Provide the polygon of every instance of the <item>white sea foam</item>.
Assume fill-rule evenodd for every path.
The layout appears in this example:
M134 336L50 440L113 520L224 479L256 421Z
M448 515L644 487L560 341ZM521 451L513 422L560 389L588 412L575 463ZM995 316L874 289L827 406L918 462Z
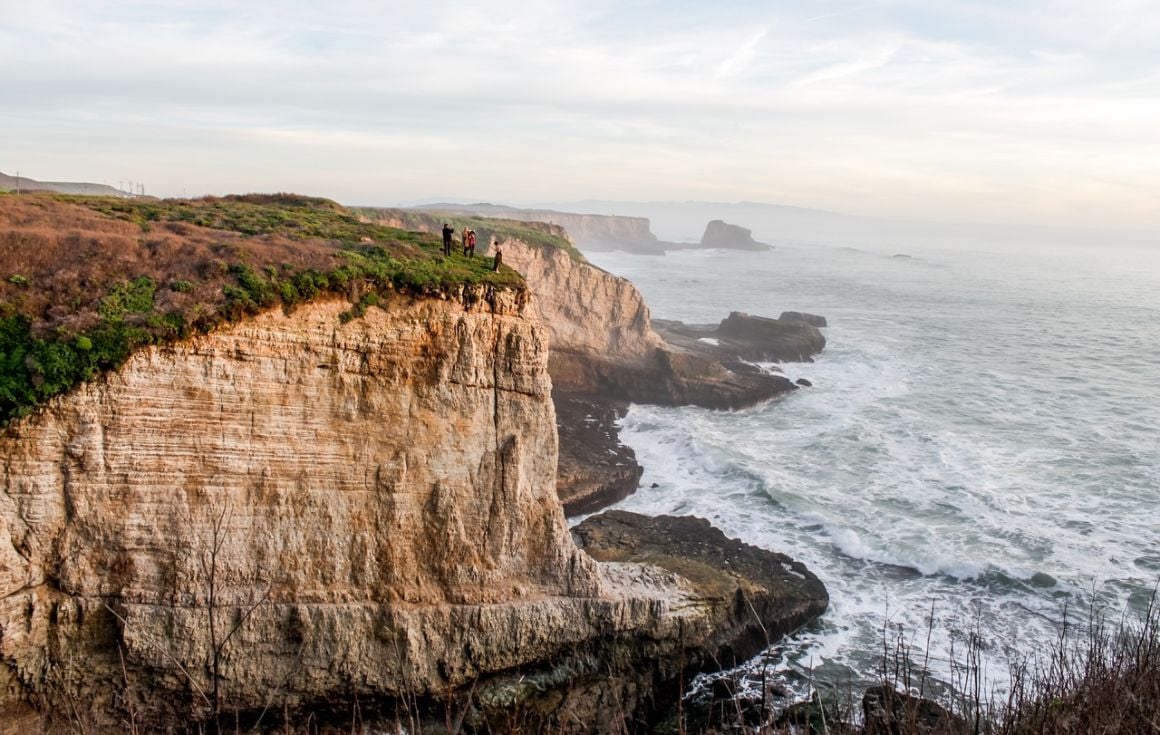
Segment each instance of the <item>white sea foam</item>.
M986 643L990 673L1001 683L1007 657L1035 651L1053 638L1064 598L1094 587L1115 603L1151 589L1160 570L1160 376L1154 357L1160 353L1160 311L1154 300L1160 275L1110 271L1093 280L1069 263L944 250L903 261L826 248L781 248L773 254L678 252L661 259L597 253L598 264L639 284L656 316L713 324L732 309L770 315L796 308L828 316L827 349L815 363L779 365L789 379L808 378L815 386L773 403L738 412L634 406L623 421L622 438L635 449L645 470L640 490L622 505L641 512L693 514L708 518L729 534L799 558L827 584L832 600L826 616L780 651L785 662L839 664L872 674L885 629L924 632L932 609L938 624L930 651L934 668L948 675L955 637L973 633Z

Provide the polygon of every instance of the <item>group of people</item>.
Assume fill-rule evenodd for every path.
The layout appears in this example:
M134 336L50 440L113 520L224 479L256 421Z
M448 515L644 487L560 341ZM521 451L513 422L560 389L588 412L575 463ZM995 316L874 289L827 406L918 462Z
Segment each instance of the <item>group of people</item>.
M476 242L476 233L472 228L464 227L461 234L461 239L464 257L474 257ZM445 222L442 228L442 251L444 256L450 256L455 229ZM492 270L499 271L502 263L502 253L499 248L500 240L492 237L492 248L494 255Z
M461 241L464 257L474 257L476 242L476 234L474 230L470 228L464 227L461 233ZM451 254L452 242L455 229L445 222L442 229L443 243L443 255L448 256Z

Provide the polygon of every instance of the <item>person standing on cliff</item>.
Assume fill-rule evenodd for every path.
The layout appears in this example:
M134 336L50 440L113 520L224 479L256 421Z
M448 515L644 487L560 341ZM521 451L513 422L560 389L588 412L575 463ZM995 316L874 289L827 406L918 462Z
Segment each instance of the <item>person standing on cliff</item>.
M466 243L464 251L464 255L467 257L474 257L476 242L476 232L472 229L468 229L466 232Z
M442 230L443 244L442 250L444 256L449 256L451 251L452 237L454 233L454 229L450 227L448 223L444 222Z
M497 271L500 269L502 262L502 253L498 247L498 241L494 250L495 254L494 253L493 271Z

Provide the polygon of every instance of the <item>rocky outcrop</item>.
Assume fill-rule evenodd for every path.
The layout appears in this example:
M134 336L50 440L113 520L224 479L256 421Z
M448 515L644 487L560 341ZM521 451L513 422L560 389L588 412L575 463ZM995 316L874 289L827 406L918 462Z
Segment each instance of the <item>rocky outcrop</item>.
M646 711L661 687L677 688L681 657L706 658L738 645L730 632L744 629L690 580L661 568L628 561L599 565L572 543L554 489L556 450L545 333L526 313L525 292L467 288L438 299L394 296L344 324L347 302L318 302L286 314L277 310L190 341L142 350L117 371L50 402L0 436L0 716L7 722L76 724L99 731L127 721L148 731L175 730L225 711L245 720L265 711L344 717L355 709L422 715L429 704L443 717L450 703L470 698L473 723L499 731L523 723L599 722L592 705L616 697L626 718ZM782 627L774 606L761 624ZM638 667L651 672L644 684L631 673Z
M639 475L632 452L614 439L616 430L612 419L620 405L630 402L737 409L789 393L797 388L791 381L746 362L754 360L807 360L824 346L824 338L810 325L733 314L719 327L699 327L658 320L659 334L641 294L630 282L552 248L533 247L512 239L503 245L505 262L524 275L533 296L531 305L547 328L550 345L549 369L560 423L561 457L558 490L569 513L594 510L601 503L614 502L636 488L630 477ZM592 426L571 428L563 422L573 416ZM576 405L587 406L585 412L572 409Z
M641 293L628 281L584 262L575 261L559 250L531 247L511 240L504 245L505 261L525 276L533 296L531 305L547 328L551 347L549 367L555 391L617 400L670 405L690 404L714 408L740 408L794 390L789 381L740 362L737 355L709 354L699 346L667 341L656 331ZM780 346L762 344L768 335L755 328L751 338L740 334L733 344L751 353L783 354Z
M736 364L738 360L765 362L808 362L825 347L825 338L817 328L802 320L776 320L732 311L729 316L717 325L689 325L678 321L656 320L654 323L658 331L669 344L678 346L692 354L701 355L703 359L713 359L735 365L738 370L745 369L745 363Z
M600 562L641 563L664 568L692 585L706 602L714 602L732 610L726 614L729 623L716 629L717 649L729 651L722 663L733 666L820 615L827 608L828 596L823 584L802 564L785 555L758 548L727 537L706 520L693 517L658 516L652 517L614 510L587 519L572 530L581 548ZM705 665L709 662L693 660L689 666ZM758 621L776 621L772 628Z
M751 230L740 226L727 223L721 220L712 220L707 225L700 242L701 247L708 248L761 251L772 249L768 244L758 242L753 239Z
M627 413L627 404L572 394L554 393L554 400L561 448L557 476L557 488L567 517L593 512L625 498L636 490L643 468L637 463L634 451L619 441L617 422Z
M901 692L889 685L880 685L866 690L862 700L863 722L862 735L901 735L905 734L924 735L970 733L977 730L961 717L932 700Z
M787 311L781 313L778 320L785 321L801 321L819 328L823 328L828 327L826 317L807 313L793 311Z

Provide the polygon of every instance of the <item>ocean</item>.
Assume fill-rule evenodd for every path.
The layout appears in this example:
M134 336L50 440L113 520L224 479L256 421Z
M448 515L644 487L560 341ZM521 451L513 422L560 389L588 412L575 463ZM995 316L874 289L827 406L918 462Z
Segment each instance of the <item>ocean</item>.
M826 584L832 600L825 617L774 649L776 667L793 682L877 680L884 644L902 636L936 679L953 683L973 637L988 688L1003 691L1010 664L1045 651L1057 638L1062 620L1083 621L1091 604L1112 613L1145 607L1160 576L1160 250L1107 246L1088 249L987 243L973 246L873 250L817 245L779 245L772 252L678 251L663 257L593 252L590 261L637 284L656 318L715 324L732 310L775 317L785 309L827 316L827 348L813 363L777 365L791 379L806 378L814 385L777 401L735 412L634 405L622 421L621 436L645 467L639 490L616 507L649 514L697 515L708 519L730 536L801 559Z

